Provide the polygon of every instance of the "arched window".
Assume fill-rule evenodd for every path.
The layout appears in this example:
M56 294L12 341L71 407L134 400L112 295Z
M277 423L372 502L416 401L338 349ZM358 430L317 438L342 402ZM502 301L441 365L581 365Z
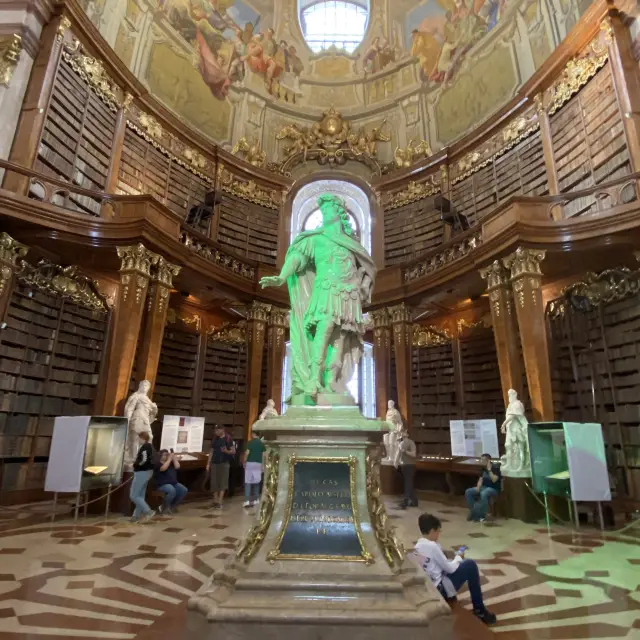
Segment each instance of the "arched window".
M307 43L311 50L318 53L333 46L349 53L353 52L363 40L366 31L369 15L368 2L348 0L322 0L310 3L304 0L300 0L300 20L303 33Z

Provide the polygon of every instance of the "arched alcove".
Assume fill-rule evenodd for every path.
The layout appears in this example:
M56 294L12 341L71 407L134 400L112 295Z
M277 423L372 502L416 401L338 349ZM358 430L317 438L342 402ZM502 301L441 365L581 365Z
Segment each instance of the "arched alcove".
M360 241L370 254L372 250L371 231L372 227L370 206L368 197L361 188L350 182L343 180L322 179L304 185L298 192L293 200L290 231L290 242L301 231L309 228L310 216L313 216L318 208L317 199L322 193L329 193L337 195L344 199L346 207L355 224L353 225Z

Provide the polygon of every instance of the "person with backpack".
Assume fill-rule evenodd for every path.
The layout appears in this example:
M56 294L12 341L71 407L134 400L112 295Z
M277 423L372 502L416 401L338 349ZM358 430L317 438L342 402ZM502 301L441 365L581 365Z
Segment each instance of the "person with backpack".
M135 505L135 509L131 521L135 523L140 522L146 522L152 519L156 512L150 508L145 499L147 486L154 472L154 450L150 441L151 437L150 433L143 431L138 436L141 445L133 465L134 470L134 474L130 490L130 499Z

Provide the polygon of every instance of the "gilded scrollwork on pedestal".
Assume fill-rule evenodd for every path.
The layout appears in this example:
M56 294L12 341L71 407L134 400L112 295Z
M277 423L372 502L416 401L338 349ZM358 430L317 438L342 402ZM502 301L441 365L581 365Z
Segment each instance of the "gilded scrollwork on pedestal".
M264 485L257 524L253 526L238 549L236 556L237 559L247 563L252 559L260 548L265 538L270 526L273 514L277 493L279 474L279 463L280 457L278 452L273 449L268 450L266 457L264 480Z
M5 288L17 268L18 260L25 257L29 250L29 248L13 239L7 232L0 232L0 296L4 293Z
M29 265L23 261L17 276L22 284L39 289L47 293L62 297L78 305L93 311L108 312L107 300L99 291L95 282L82 274L77 266L61 266L43 259L35 266Z
M16 34L11 34L13 35L0 37L0 85L8 87L13 75L15 69L19 61L22 48L22 38Z
M400 568L404 561L405 553L404 547L398 539L394 527L390 526L382 495L378 475L377 463L370 453L366 459L366 482L369 512L373 531L385 559L391 568Z

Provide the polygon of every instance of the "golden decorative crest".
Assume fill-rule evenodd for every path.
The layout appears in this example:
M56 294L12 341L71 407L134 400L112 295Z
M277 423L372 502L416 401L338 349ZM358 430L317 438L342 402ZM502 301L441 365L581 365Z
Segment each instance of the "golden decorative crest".
M186 160L194 167L200 170L204 169L206 165L206 159L203 155L192 149L188 147L184 149L183 155Z
M394 569L399 569L404 562L405 552L403 545L398 539L394 528L390 525L381 492L378 475L379 466L370 454L366 456L366 481L369 512L373 531L382 552L389 566Z
M234 146L232 150L233 155L238 155L251 165L261 168L265 166L266 160L266 153L261 148L260 143L256 140L249 142L246 137L241 137Z
M78 305L94 311L108 312L108 307L106 299L99 291L94 281L81 274L77 266L71 266L63 267L43 259L34 268L23 261L18 276L19 280L26 285L35 287L48 293L60 296Z
M228 344L246 344L246 321L241 321L236 324L225 323L219 327L213 327L207 332L208 338L211 342L220 342Z
M247 563L252 559L259 549L266 536L271 523L277 492L279 473L279 455L274 449L269 449L266 455L264 478L264 485L257 524L252 527L238 549L236 558Z
M451 343L452 337L446 329L442 330L433 326L415 325L413 327L413 346L420 347L437 346Z
M384 172L393 169L409 168L416 162L421 159L431 156L433 152L429 144L425 139L420 141L411 140L405 148L396 147L394 154L394 161L390 166L386 167Z
M152 116L142 111L139 118L139 122L141 126L146 132L150 137L157 139L161 137L163 133L162 127L158 121Z
M377 159L377 143L390 141L390 136L383 131L387 120L367 131L365 127L360 127L357 131L352 129L351 123L343 118L343 116L332 107L323 113L322 118L310 127L288 124L276 134L276 140L287 140L291 143L284 147L284 159L281 164L269 164L268 169L288 176L291 168L308 160L316 160L319 164L344 165L349 159L361 162L369 167L377 174L381 174L381 166Z
M411 180L406 187L402 190L388 195L385 204L385 208L389 210L403 206L434 195L441 192L441 186L435 175L430 175L425 182L419 183Z
M476 163L480 160L481 156L476 150L465 155L462 159L458 161L457 166L459 172L464 173L468 171L473 168Z
M0 38L0 85L8 87L13 75L15 69L18 63L22 49L22 38L15 33L10 36L5 36Z
M502 131L502 135L504 142L510 142L517 139L526 128L527 126L527 119L521 116L517 118L513 121L506 127Z

